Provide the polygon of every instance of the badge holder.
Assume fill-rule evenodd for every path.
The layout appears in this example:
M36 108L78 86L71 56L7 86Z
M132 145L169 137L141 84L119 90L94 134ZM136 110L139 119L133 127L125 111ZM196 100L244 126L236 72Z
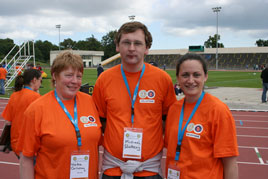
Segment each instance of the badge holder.
M90 155L89 151L73 151L71 154L70 171L70 179L88 179L89 177L89 163Z
M180 168L176 165L176 161L174 164L169 164L168 166L167 179L180 179L180 173L181 175Z
M123 156L121 157L126 158L141 159L142 143L143 133L143 129L141 128L124 128L124 132L123 147Z

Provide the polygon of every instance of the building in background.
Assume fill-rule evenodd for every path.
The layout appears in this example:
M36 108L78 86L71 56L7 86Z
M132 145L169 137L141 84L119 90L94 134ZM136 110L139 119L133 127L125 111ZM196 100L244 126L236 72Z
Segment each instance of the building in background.
M104 57L104 52L102 51L94 51L76 50L63 50L66 51L70 51L74 54L80 55L83 60L84 67L89 67L89 68L93 67L97 67L101 62L102 58L103 55ZM50 66L51 66L54 60L59 53L64 52L62 51L50 51Z

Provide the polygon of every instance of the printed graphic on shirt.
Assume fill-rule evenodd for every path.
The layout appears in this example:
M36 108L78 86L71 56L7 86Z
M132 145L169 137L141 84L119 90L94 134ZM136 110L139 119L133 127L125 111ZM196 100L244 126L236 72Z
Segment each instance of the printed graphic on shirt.
M140 90L139 95L140 98L146 98L147 94L146 90Z
M201 124L197 124L192 123L188 124L187 129L188 132L186 134L187 137L191 137L194 138L199 139L202 137L198 134L201 134L203 131L203 126Z
M150 98L150 99L155 97L155 92L153 90L149 90L147 93L147 97Z
M190 123L189 125L188 123L187 130L189 132L193 131L194 127L194 123Z
M194 131L195 133L200 134L203 130L203 126L201 124L197 124L196 126L195 124Z
M156 94L155 94L154 90L147 90L149 91L144 90L140 90L139 92L139 96L141 99L140 98L140 103L155 103L155 100L154 99Z
M88 117L84 116L81 116L80 119L81 122L84 123L88 123L89 122Z
M84 127L92 127L95 126L93 127L97 126L96 119L92 116L81 116L80 119L81 122L84 123Z

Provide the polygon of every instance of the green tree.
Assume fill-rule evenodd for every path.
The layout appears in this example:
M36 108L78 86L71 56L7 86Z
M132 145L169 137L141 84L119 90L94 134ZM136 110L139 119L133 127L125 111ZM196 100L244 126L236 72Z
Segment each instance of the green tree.
M51 42L47 41L47 40L43 42L44 41L39 40L35 42L35 47L37 52L38 50L42 53L40 54L36 54L40 56L35 57L40 61L47 62L45 63L49 62L50 58L50 51L52 50L56 50L57 48L57 46L53 45ZM42 59L39 59L40 58Z
M207 48L216 48L216 44L217 34L213 35L215 36L209 36L209 39L208 40L204 42L204 46ZM220 35L218 35L218 41L217 39L218 43L218 48L224 48L224 47L223 43L219 43L220 37Z
M261 47L268 46L268 40L264 40L261 39L257 40L255 44L259 47Z
M93 34L91 37L86 39L88 51L89 50L99 51L102 50L102 46L100 42L100 41L97 40L94 36Z
M4 39L0 39L0 58L3 59L9 52L14 46L15 45L13 40L8 38ZM15 54L18 50L13 50L13 53L9 55L13 55L11 56L15 55ZM16 48L18 49L18 47Z
M64 39L64 41L60 43L61 48L66 49L71 49L76 50L76 41L71 40L73 39L67 38L69 39Z
M81 40L83 41L78 41L76 45L76 49L81 50L89 50L98 51L102 50L102 46L100 42L93 36L95 35L92 35L92 36L88 38L85 41Z
M77 51L78 50L87 50L87 42L83 40L79 40L76 44Z
M101 43L103 47L104 52L104 56L103 59L106 59L116 54L117 53L116 50L116 46L114 42L114 38L117 32L116 30L112 31L111 31L107 33L107 34L102 37Z

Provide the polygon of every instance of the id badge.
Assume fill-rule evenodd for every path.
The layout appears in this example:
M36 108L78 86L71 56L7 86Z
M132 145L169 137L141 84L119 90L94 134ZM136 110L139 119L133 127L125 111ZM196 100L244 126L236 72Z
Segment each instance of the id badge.
M89 175L89 162L90 156L89 151L75 151L71 153L70 173L70 179L88 179Z
M167 179L180 179L180 171L179 167L174 164L169 164L168 166Z
M124 128L124 132L123 147L123 158L130 158L137 159L141 159L142 143L143 133L143 129L141 128Z

